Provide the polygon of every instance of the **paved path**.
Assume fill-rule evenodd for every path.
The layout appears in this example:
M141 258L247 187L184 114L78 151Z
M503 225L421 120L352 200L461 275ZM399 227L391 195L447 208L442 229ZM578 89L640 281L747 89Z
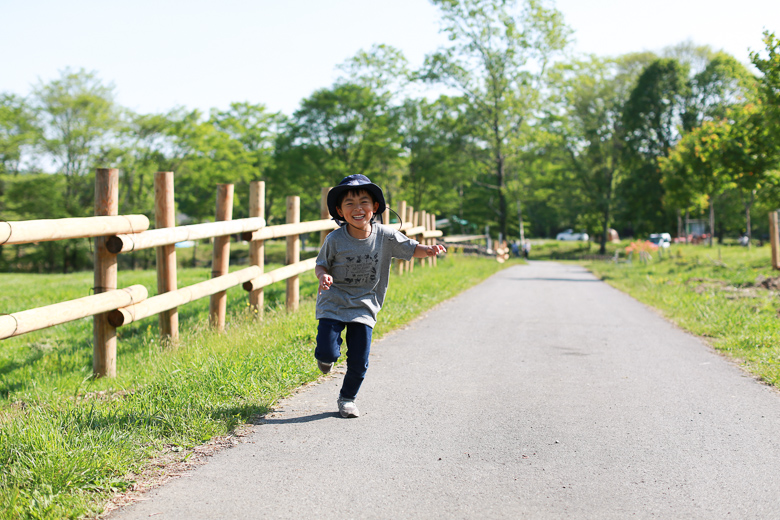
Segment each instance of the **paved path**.
M286 518L360 519L501 518L565 519L688 518L777 518L780 514L780 394L750 378L697 339L671 325L649 309L578 268L545 262L509 268L434 310L411 325L374 344L368 376L357 402L363 414L359 419L343 420L334 411L340 378L330 378L290 398L242 444L217 454L209 463L147 495L149 499L118 512L111 519Z

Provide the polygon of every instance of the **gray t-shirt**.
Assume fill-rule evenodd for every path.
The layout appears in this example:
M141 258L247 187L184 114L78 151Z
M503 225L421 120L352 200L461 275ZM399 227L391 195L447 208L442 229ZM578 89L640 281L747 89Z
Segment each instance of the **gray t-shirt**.
M382 306L387 290L392 258L411 260L418 242L387 226L374 223L371 235L365 239L357 239L351 236L346 225L330 233L326 238L315 263L326 268L333 279L330 289L319 293L316 308L316 319L326 318L344 322L355 322L365 324L373 328L376 323L376 316Z

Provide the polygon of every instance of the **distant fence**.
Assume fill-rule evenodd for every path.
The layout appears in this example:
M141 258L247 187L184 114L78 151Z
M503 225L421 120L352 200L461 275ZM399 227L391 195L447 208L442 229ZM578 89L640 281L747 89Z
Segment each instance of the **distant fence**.
M178 306L210 296L209 321L216 330L223 331L225 326L227 289L239 285L249 292L249 302L258 317L263 315L264 287L283 280L287 280L286 309L296 312L299 304L299 275L315 267L315 259L300 261L300 234L320 231L322 239L337 226L328 214L326 201L329 188L321 189L321 220L300 222L300 196L287 197L286 224L265 227L265 184L261 180L250 183L249 218L232 220L233 184L217 185L216 222L175 227L174 172L158 172L155 176L155 229L149 231L150 221L145 215L118 215L118 169L98 169L95 184L95 217L10 222L0 221L0 244L18 244L79 238L95 238L94 295L33 309L0 316L0 340L87 317L93 316L93 374L97 377L116 377L116 328L155 315L159 315L160 333L165 340L175 342L178 338ZM212 279L182 288L177 288L176 242L213 238ZM157 295L150 297L142 284L118 289L118 254L156 247L157 259ZM435 228L435 215L418 211L401 201L397 212L402 221L397 224L401 231L425 244L433 243L443 233ZM228 274L230 237L237 234L250 243L250 267ZM264 273L264 241L283 237L287 240L285 267ZM413 270L415 263L398 261L399 274ZM436 257L419 259L420 265L436 266ZM382 219L389 223L389 207Z

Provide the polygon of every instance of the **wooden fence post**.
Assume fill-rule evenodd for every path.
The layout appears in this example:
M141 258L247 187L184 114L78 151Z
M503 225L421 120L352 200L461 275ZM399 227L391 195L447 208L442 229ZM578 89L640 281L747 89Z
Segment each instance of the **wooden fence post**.
M93 321L93 376L98 377L116 377L116 328L108 322L108 313L95 314ZM117 257L107 251L106 246L107 237L96 237L94 245L94 294L100 294L117 288ZM98 169L96 173L94 209L96 216L113 216L118 215L118 169Z
M428 218L427 211L422 210L419 214L419 221L418 226L423 226L426 231L428 228ZM424 245L428 245L429 239L425 238L421 233L419 242ZM420 263L421 267L425 267L428 262L428 258L420 258Z
M250 203L249 216L265 218L265 185L264 181L255 181L250 184ZM250 265L258 266L261 273L264 272L264 240L250 241L250 250L249 255L250 261ZM251 306L256 318L262 318L264 307L264 288L251 291L249 297Z
M154 179L155 199L155 225L156 229L176 227L175 218L174 187L174 172L157 172ZM157 283L158 295L177 290L177 265L175 245L164 245L156 248L157 266ZM159 325L161 340L174 343L178 340L178 308L173 309L159 313Z
M771 249L771 255L772 267L777 270L780 269L780 238L778 235L778 218L777 211L771 211L769 214L769 229Z
M229 267L230 236L220 236L214 238L214 244L212 266L212 279L228 273ZM232 212L234 188L234 184L218 184L217 189L216 212L216 221L227 221L232 220ZM226 291L220 291L210 297L210 308L209 312L211 325L219 332L223 332L225 326L226 306L227 300Z
M426 231L433 231L433 220L434 216L431 214L426 214L426 220L425 225ZM435 257L427 257L427 263L429 267L435 267ZM434 238L428 238L426 241L426 245L432 245L436 242Z
M298 310L299 302L299 276L296 275L287 279L286 304L287 311L293 312ZM287 237L286 261L286 265L291 265L300 262L300 235L292 235ZM287 196L287 208L286 223L300 223L300 197L296 196Z
M430 224L430 230L435 232L436 228L436 214L429 214ZM437 255L431 256L431 263L432 267L437 267ZM437 241L435 237L431 239L431 245L435 245Z
M400 202L399 207L398 214L400 221L399 228L403 226L404 222L406 219L406 208L407 204L405 200ZM405 261L399 258L397 262L398 268L398 274L402 275L405 269Z
M328 194L331 189L330 187L326 187L321 189L321 219L327 219L332 218L329 212L327 204L327 198ZM321 230L320 233L320 248L324 243L325 238L331 231L329 230Z
M408 220L414 228L417 224L417 212L415 212L413 207L409 206L407 210L408 212ZM415 263L414 256L407 264L406 268L407 272L413 272ZM409 238L414 238L413 236Z

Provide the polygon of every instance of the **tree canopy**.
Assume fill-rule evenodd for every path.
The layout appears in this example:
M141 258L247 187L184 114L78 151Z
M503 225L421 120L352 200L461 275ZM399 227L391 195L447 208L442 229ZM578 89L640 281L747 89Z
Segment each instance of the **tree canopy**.
M450 219L453 232L473 232L487 228L507 239L553 236L564 228L576 228L598 238L603 252L610 227L627 237L672 230L683 214L698 218L708 215L716 236L766 234L766 220L750 216L780 206L780 52L780 41L770 32L764 34L765 49L751 54L755 73L728 54L685 42L656 54L648 52L612 57L566 55L571 32L559 11L542 0L433 0L441 15L441 29L450 43L427 56L420 70L414 70L399 49L379 43L342 62L334 84L313 91L290 116L270 111L262 104L239 101L206 114L180 106L158 114L138 114L116 104L115 88L93 71L64 69L56 79L34 85L28 94L0 93L0 212L6 221L88 215L92 206L94 170L99 167L119 167L121 212L154 215L153 180L155 171L175 171L178 215L197 222L213 219L215 183L236 184L235 218L246 216L248 184L255 179L266 181L266 217L272 223L283 220L285 196L301 195L303 219L319 218L320 188L337 184L347 174L363 173L382 186L391 206L401 200ZM89 243L83 240L66 247L57 243L41 245L36 262L38 270L71 269L85 265ZM443 86L446 93L420 98L420 85Z

